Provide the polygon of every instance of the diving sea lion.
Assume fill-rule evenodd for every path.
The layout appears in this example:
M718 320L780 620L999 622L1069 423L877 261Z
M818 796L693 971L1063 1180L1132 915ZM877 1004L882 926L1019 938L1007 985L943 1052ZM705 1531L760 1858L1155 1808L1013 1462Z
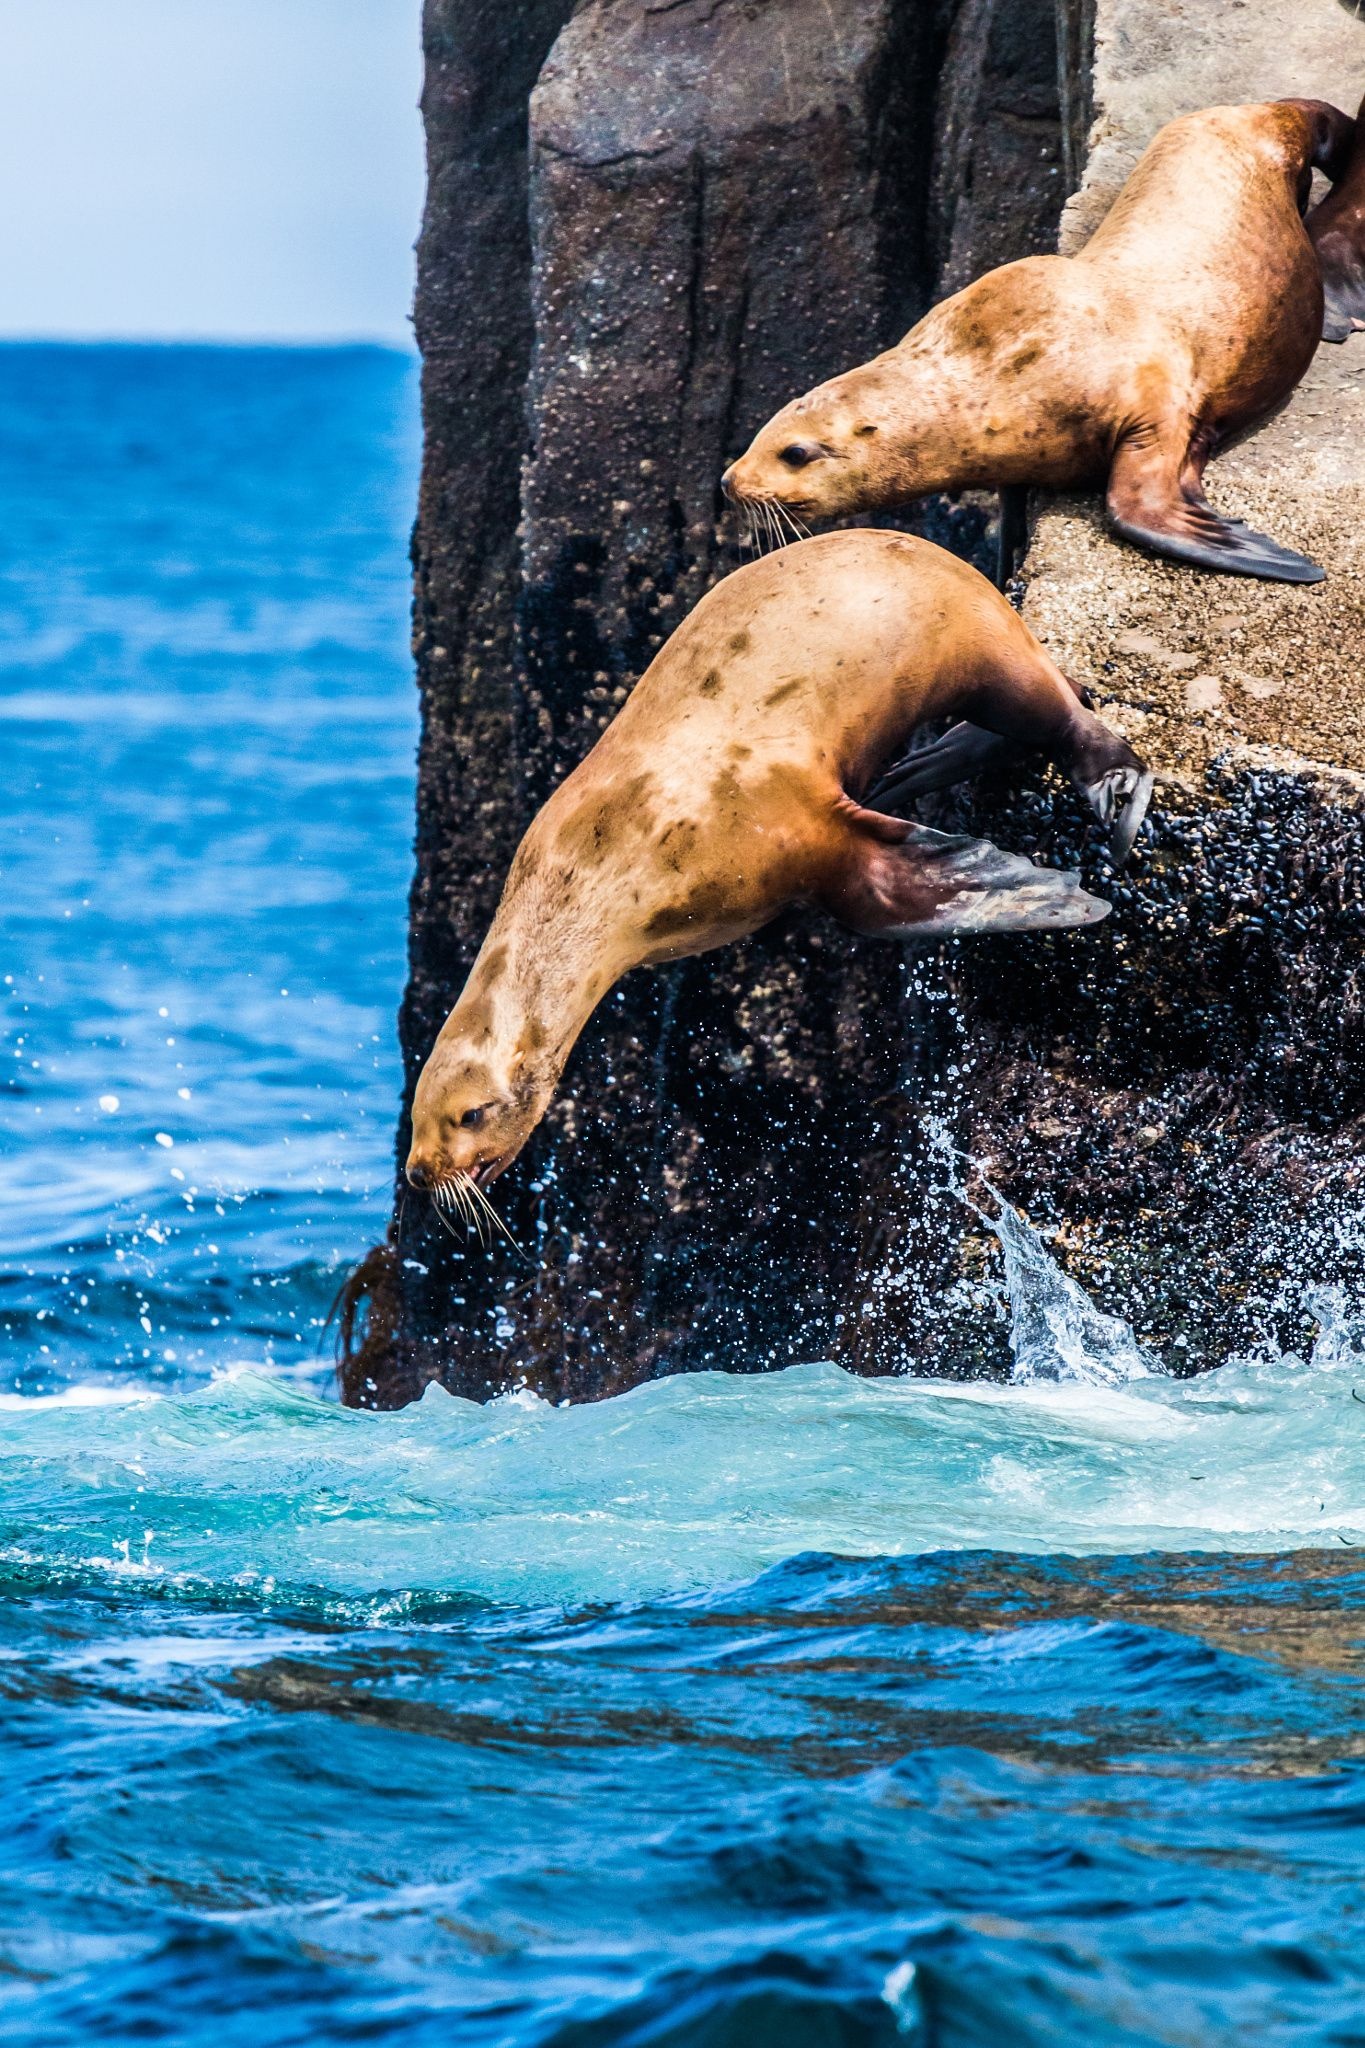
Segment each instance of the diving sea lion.
M1151 793L1152 777L1127 744L1096 719L1004 598L977 571L928 542L889 532L851 530L808 540L739 569L711 591L666 643L602 737L536 816L517 851L490 932L416 1085L408 1179L446 1201L469 1200L516 1156L547 1109L571 1048L595 1006L630 968L698 953L748 935L795 902L821 907L859 933L911 936L1060 928L1094 922L1109 906L1079 889L1076 874L1043 868L982 841L932 831L862 803L874 776L922 722L957 713L1062 765L1112 831L1117 856L1129 849ZM896 770L902 789L937 786L932 765L924 781Z
M1349 157L1330 193L1307 215L1306 228L1319 261L1324 289L1323 340L1340 344L1354 331L1365 326L1365 101L1356 117L1355 134Z
M1107 507L1116 532L1163 555L1214 570L1298 582L1320 581L1324 572L1310 560L1212 509L1201 489L1205 463L1230 437L1271 413L1301 379L1322 332L1323 296L1319 267L1302 218L1315 166L1334 176L1346 166L1355 124L1322 101L1287 100L1189 113L1160 130L1086 247L1074 257L1034 256L998 268L936 307L893 349L793 401L765 426L721 481L732 499L809 521L886 510L928 493L975 487L1078 487L1108 478Z

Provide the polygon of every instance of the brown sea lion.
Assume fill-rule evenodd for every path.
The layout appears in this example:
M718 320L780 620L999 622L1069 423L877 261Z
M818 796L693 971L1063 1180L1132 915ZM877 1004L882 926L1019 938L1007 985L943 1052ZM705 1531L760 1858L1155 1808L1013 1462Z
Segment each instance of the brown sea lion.
M1337 344L1365 325L1365 101L1356 117L1355 135L1349 156L1330 193L1307 216L1306 229L1319 260L1324 290L1323 339Z
M996 487L1075 488L1108 478L1107 505L1116 532L1162 555L1217 571L1299 582L1321 581L1323 572L1308 559L1212 509L1202 491L1203 470L1213 452L1280 405L1306 370L1322 331L1323 299L1319 267L1302 218L1315 166L1334 176L1346 166L1355 124L1322 101L1289 100L1189 113L1160 130L1086 247L1074 257L1032 257L998 268L933 309L895 348L793 401L765 426L722 481L740 504L778 508L803 522L891 509L926 493Z
M543 1116L577 1037L594 1008L631 968L698 953L748 935L794 903L822 908L858 933L910 936L1048 929L1089 924L1109 907L1080 889L1076 874L1038 867L981 840L942 834L865 804L874 777L925 721L956 715L1061 764L1112 831L1116 854L1127 852L1150 797L1151 776L1129 746L1095 718L1004 598L976 570L927 542L892 533L853 529L806 541L742 568L711 591L667 642L591 752L554 793L525 833L484 946L417 1082L408 1179L457 1204L508 1166ZM895 773L901 792L938 785L930 748L922 779L911 760Z

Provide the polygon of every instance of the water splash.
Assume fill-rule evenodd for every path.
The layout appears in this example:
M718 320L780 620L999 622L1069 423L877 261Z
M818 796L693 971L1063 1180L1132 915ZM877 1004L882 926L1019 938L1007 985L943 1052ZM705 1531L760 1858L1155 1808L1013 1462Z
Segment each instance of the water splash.
M1009 1308L1009 1340L1014 1362L1012 1377L1016 1383L1055 1382L1117 1387L1148 1376L1155 1368L1126 1321L1100 1309L1054 1260L1038 1230L990 1183L981 1164L958 1149L941 1119L931 1119L927 1126L931 1150L945 1168L948 1189L983 1222L999 1244L1003 1260L1003 1285ZM975 1175L994 1208L987 1207L969 1191L963 1167Z
M1365 1316L1342 1288L1331 1284L1305 1288L1302 1304L1320 1325L1309 1362L1312 1369L1319 1371L1359 1370L1365 1367Z
M1009 1339L1014 1359L1013 1377L1016 1382L1057 1381L1117 1387L1148 1375L1152 1368L1127 1321L1101 1310L1055 1261L1037 1230L994 1189L985 1183L999 1207L995 1216L973 1204L1000 1244L1004 1262L1004 1283L1011 1309Z

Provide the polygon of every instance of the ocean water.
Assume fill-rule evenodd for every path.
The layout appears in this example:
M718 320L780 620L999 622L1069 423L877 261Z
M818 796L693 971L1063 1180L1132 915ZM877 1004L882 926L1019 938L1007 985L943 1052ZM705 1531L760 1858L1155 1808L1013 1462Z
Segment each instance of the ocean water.
M333 1399L323 1321L341 1274L382 1229L388 1197L415 723L406 645L406 533L416 482L415 370L385 352L0 349L0 996L0 1832L0 2043L470 2043L479 2048L924 2048L1365 2043L1365 1339L1306 1246L1300 1280L1321 1332L1303 1359L1263 1351L1192 1382L1153 1373L1129 1330L1067 1282L1024 1219L992 1209L1017 1365L1010 1386L855 1380L818 1360L765 1379L698 1375L576 1410L514 1394L481 1409L434 1391L400 1416L345 1413Z

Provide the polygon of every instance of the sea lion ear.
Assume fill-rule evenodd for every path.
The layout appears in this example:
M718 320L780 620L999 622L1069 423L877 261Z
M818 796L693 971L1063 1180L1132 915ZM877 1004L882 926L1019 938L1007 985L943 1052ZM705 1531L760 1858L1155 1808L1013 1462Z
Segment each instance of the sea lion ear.
M873 436L879 431L875 423L861 423L853 429L855 437L862 438Z

